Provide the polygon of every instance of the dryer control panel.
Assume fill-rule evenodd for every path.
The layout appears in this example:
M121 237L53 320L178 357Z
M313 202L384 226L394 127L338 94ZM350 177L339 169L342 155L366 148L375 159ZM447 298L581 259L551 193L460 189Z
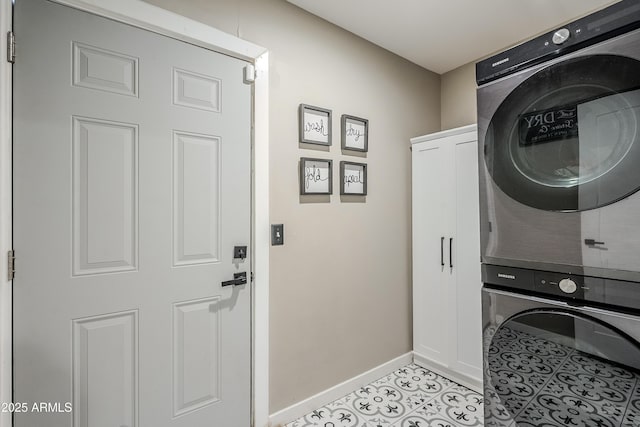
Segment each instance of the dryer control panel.
M528 41L477 63L476 68L476 82L481 85L506 75L514 73L523 68L527 68L554 58L600 42L606 38L610 38L633 30L640 27L640 3L636 0L623 0L597 12L570 23L562 27Z

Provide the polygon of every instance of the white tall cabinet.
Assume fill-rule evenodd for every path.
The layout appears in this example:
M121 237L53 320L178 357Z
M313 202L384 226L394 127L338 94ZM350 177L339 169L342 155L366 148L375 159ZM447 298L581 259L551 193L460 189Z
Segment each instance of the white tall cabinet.
M482 340L479 214L477 126L473 125L411 139L412 151L413 293L414 359L416 363L479 391L482 383Z

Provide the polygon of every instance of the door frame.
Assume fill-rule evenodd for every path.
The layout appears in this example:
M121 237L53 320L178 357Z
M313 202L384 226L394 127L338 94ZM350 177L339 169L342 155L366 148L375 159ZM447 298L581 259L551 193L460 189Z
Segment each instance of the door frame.
M267 49L236 37L204 24L176 14L139 0L50 0L65 5L196 45L246 61L254 65L256 73L252 94L252 215L251 234L252 250L252 271L255 276L251 289L252 342L251 393L252 426L257 427L267 427L269 416L269 180L269 54ZM7 32L13 29L12 14L13 0L0 0L0 232L0 402L12 402L12 282L8 277L8 268L5 256L12 247L12 66L7 60ZM12 417L10 413L0 413L0 427L12 427Z

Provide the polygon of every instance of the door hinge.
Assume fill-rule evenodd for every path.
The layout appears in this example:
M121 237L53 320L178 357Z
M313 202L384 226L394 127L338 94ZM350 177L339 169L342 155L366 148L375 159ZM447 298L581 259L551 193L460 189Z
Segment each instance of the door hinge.
M12 64L15 63L15 37L14 32L10 31L8 32L7 33L7 61Z
M254 274L252 271L250 274L250 279L251 283L253 283L255 278Z
M256 78L256 71L254 65L250 64L249 64L244 67L244 82L249 84L255 82Z
M8 269L8 280L10 281L14 279L15 275L15 253L13 250L9 250L11 251L8 251L8 261L7 265Z

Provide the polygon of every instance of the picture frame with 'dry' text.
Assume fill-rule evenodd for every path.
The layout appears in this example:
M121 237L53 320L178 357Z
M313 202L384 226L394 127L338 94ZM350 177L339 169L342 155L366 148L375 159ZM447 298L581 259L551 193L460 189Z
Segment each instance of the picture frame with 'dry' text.
M299 139L301 143L315 144L328 146L332 146L332 114L331 110L304 104L300 104L299 109Z
M342 115L341 120L341 133L342 149L346 150L364 152L368 152L368 135L369 129L368 120L366 119L348 115Z

